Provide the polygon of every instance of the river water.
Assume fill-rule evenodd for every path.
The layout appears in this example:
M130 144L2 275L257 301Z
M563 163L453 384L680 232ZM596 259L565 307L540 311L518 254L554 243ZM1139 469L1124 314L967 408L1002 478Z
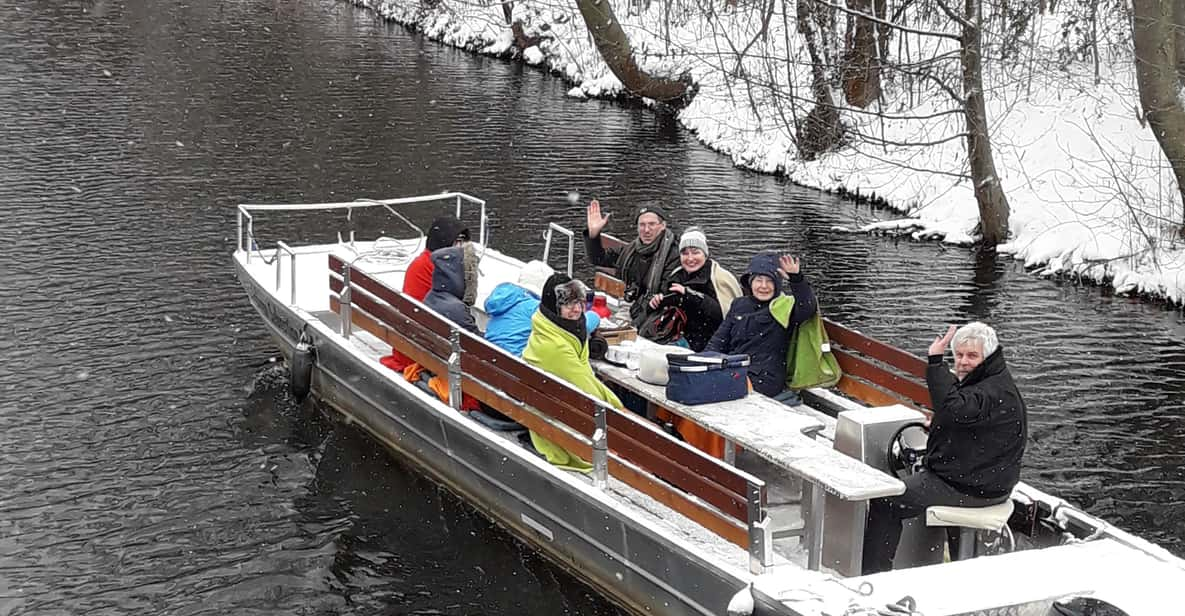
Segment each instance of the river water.
M1010 261L979 258L971 250L831 232L880 215L829 196L733 168L667 117L642 109L564 99L565 84L529 68L440 47L343 3L327 0L152 3L145 0L40 3L0 0L0 326L0 421L0 614L83 613L262 614L617 613L615 608L352 429L324 421L313 404L292 404L272 345L233 277L234 205L240 202L325 201L460 189L490 200L493 244L521 257L535 256L548 219L580 225L582 211L564 198L569 190L600 197L615 217L610 230L627 234L629 205L650 198L666 203L676 224L702 224L720 260L737 270L758 245L801 253L828 315L920 353L945 322L981 318L996 324L1030 408L1031 438L1023 477L1180 554L1185 554L1185 323L1178 312L1028 275ZM285 232L313 238L331 231L308 222Z

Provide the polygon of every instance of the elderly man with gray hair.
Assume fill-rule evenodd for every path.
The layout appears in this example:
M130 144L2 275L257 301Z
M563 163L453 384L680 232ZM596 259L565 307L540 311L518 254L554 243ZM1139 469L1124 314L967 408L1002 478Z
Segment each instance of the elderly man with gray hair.
M922 515L929 506L981 507L1006 502L1019 479L1020 465L1027 437L1027 421L1025 405L1006 365L995 331L986 324L974 322L957 329L953 325L930 345L926 379L934 410L923 468L905 479L906 491L901 496L872 500L864 545L863 574L891 570L902 530L902 520ZM954 375L944 364L944 351L949 344L954 356ZM957 539L957 529L950 529L951 542ZM952 545L951 554L958 553Z

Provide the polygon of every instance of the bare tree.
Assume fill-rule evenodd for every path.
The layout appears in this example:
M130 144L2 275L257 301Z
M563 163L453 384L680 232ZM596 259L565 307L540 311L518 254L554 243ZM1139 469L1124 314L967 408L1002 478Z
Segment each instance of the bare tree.
M1135 51L1136 73L1143 114L1157 139L1175 174L1183 205L1185 205L1185 108L1182 99L1185 82L1180 70L1180 51L1176 48L1183 39L1180 26L1174 27L1174 16L1185 10L1180 8L1184 0L1133 0L1133 40ZM1185 238L1185 223L1179 231Z
M945 13L961 26L961 51L963 103L967 130L967 152L980 218L980 230L983 243L987 246L994 246L1006 240L1009 232L1009 203L999 180L992 153L984 95L982 72L982 0L964 0L962 15L957 14L941 0L936 0Z
M878 33L887 38L888 28L883 28L878 32L876 24L867 18L849 15L844 56L842 62L843 83L846 101L851 105L864 109L881 95L880 73L880 49L887 44L887 40L878 45ZM846 5L856 13L874 14L873 0L848 0ZM886 3L882 0L876 3L876 16L883 20Z
M657 78L649 74L638 66L629 40L616 17L609 0L577 0L577 5L594 40L598 51L612 72L616 75L628 92L636 96L651 98L657 101L671 103L685 98L688 94L689 80Z

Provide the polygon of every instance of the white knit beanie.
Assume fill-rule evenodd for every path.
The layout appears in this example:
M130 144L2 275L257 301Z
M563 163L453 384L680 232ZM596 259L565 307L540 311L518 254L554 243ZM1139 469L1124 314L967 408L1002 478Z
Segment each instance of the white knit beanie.
M709 251L705 234L698 227L692 227L683 233L680 240L679 247L680 251L688 247L694 247L700 249L705 255L709 255Z
M537 260L526 263L520 272L518 280L518 285L533 293L537 296L541 295L543 287L547 279L554 271L549 265Z

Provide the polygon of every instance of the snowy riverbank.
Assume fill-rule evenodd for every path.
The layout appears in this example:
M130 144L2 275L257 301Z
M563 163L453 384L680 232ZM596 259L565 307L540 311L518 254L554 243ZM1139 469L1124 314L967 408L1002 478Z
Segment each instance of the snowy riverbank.
M1093 66L1082 63L1055 65L1058 50L1039 41L1057 41L1063 24L1056 15L1044 15L1028 54L984 72L996 167L1012 208L1010 241L1001 248L1043 275L1068 274L1110 284L1120 293L1141 293L1185 304L1185 242L1174 240L1172 226L1180 223L1183 209L1170 169L1151 132L1137 121L1138 97L1130 52L1100 57L1097 84ZM810 162L799 161L788 126L802 111L785 102L810 90L810 64L791 15L773 14L766 38L756 36L760 20L754 8L726 9L710 21L676 4L667 19L660 3L634 15L627 0L613 0L613 6L631 42L640 66L657 74L689 74L700 89L690 105L679 112L680 121L708 146L731 157L736 165L785 176L800 184L823 189L876 194L907 218L868 226L867 231L888 230L959 243L972 242L978 213L971 184L957 174L967 166L964 146L961 115L939 113L948 107L940 94L918 97L892 83L886 84L884 118L858 110L844 111L842 120L864 134L877 135L877 142L859 142ZM522 20L526 34L545 38L521 54L526 62L553 70L575 85L569 95L594 97L620 94L621 84L601 59L574 3L515 3L514 17ZM415 0L356 0L387 18L414 28L433 39L484 54L507 55L515 49L500 5L443 0L430 9ZM950 50L910 36L905 48L922 57ZM752 41L756 43L739 63L735 51ZM735 75L761 76L746 81Z

